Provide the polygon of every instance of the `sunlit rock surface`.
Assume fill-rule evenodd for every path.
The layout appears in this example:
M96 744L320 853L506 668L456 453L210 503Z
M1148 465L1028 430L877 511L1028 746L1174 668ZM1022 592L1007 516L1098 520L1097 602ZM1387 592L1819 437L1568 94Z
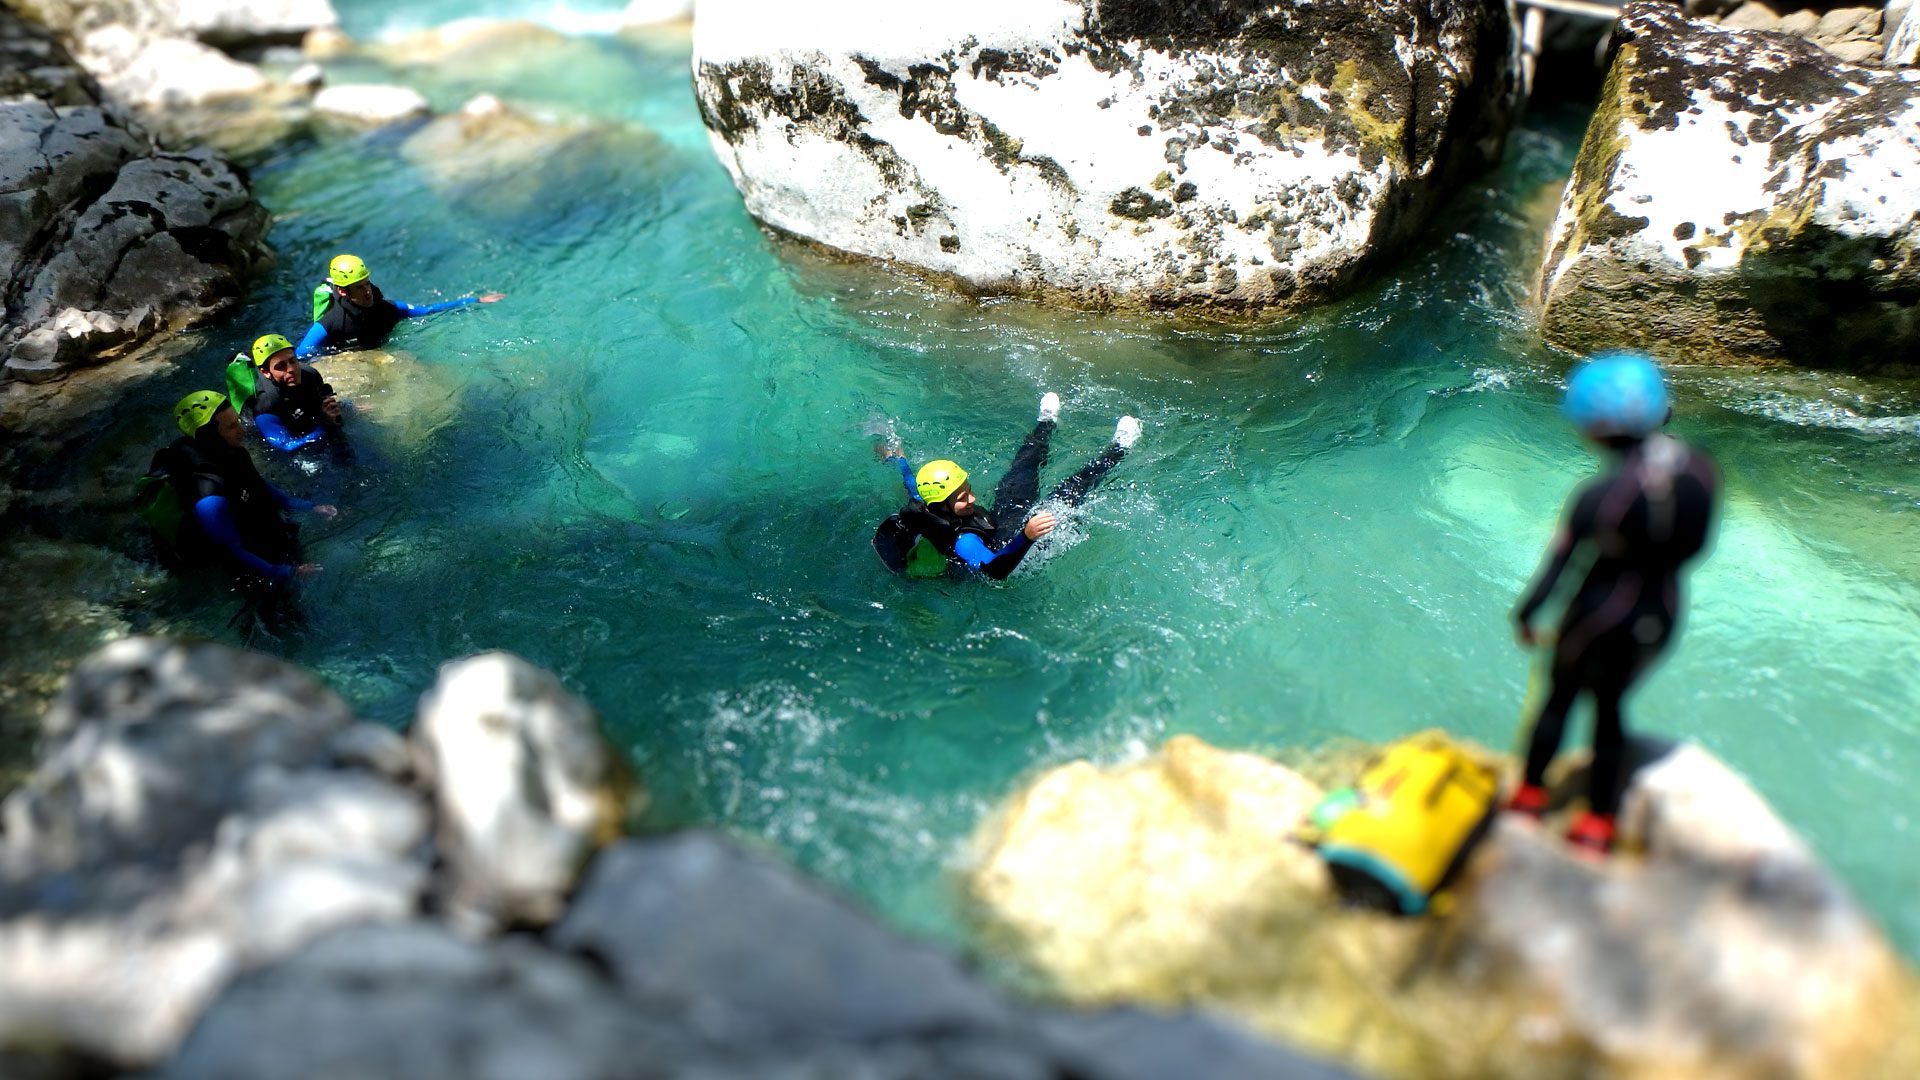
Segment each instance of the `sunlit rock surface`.
M1539 283L1546 337L1575 350L1631 345L1674 360L1808 364L1865 368L1920 359L1920 215L1920 71L1853 66L1807 42L1772 33L1726 29L1687 19L1671 5L1629 4L1616 32L1619 48L1547 244Z
M410 790L334 762L333 742L355 726L347 707L311 677L278 661L213 645L182 646L135 638L114 643L79 666L44 724L46 739L36 771L0 808L0 1049L39 1047L122 1064L151 1062L171 1050L207 1000L234 970L292 949L322 929L348 922L400 918L416 909L428 876L420 853L428 832L428 808Z
M1387 1077L1838 1077L1915 1075L1920 996L1885 939L1797 838L1738 777L1698 748L1682 747L1637 774L1623 813L1626 841L1647 851L1595 863L1572 856L1554 832L1504 819L1473 858L1448 916L1414 921L1337 908L1308 854L1286 839L1313 803L1314 785L1276 764L1179 737L1149 759L1103 769L1080 761L1043 774L982 828L968 881L983 925L1069 1001L1213 1006L1283 1038Z
M74 38L103 26L116 25L154 35L192 38L224 47L297 42L301 35L315 28L336 26L339 19L329 0L12 0L12 6L57 32Z
M987 0L965 6L860 2L820 7L753 0L712 0L701 5L694 30L696 90L713 146L756 218L778 230L850 253L932 272L971 292L1031 295L1084 305L1142 308L1282 309L1337 295L1421 226L1453 180L1497 158L1517 91L1512 30L1504 6L1472 0L1275 5L1228 0L1174 5L1063 0Z
M624 765L601 735L593 709L567 692L553 676L507 653L490 653L447 665L423 701L412 736L435 789L438 813L438 844L450 871L443 901L468 924L545 924L558 916L583 865L597 846L616 838L626 816L627 778Z

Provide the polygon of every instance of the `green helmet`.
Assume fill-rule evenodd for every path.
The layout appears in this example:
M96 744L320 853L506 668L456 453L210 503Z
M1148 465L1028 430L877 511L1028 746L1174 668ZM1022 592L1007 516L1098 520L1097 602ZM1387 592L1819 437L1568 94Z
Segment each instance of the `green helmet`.
M255 367L263 367L273 355L283 350L292 349L294 345L285 337L278 334L265 334L256 339L251 348L251 355Z
M333 285L347 287L368 278L369 272L363 260L356 256L348 254L342 254L332 259L329 265L328 278Z
M203 390L191 393L180 400L173 409L173 415L177 425L184 434L191 437L212 418L227 401L226 397L215 391Z
M916 490L922 501L930 505L941 503L947 500L967 482L968 474L951 460L936 460L923 466L916 475Z

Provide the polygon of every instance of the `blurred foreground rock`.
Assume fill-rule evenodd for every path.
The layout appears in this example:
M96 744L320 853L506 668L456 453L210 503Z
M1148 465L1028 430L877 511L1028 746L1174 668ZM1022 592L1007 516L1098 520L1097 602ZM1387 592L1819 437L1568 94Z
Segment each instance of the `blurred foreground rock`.
M1749 3L1717 26L1687 18L1669 4L1630 3L1615 30L1617 52L1550 235L1540 277L1543 331L1551 341L1579 351L1626 345L1685 361L1787 363L1868 369L1920 360L1920 147L1920 70L1862 67L1782 32L1738 29ZM1865 24L1833 20L1835 34ZM1825 20L1803 11L1809 29Z
M36 770L0 809L0 1076L80 1078L128 1068L178 1080L357 1077L725 1078L806 1077L1152 1080L1171 1075L1259 1080L1335 1080L1344 1075L1212 1019L1119 1009L1086 1015L1009 1002L942 951L904 940L780 864L701 831L606 844L626 816L630 788L591 711L548 674L499 652L447 665L425 699L412 738L354 720L342 702L306 674L270 658L213 645L176 645L135 637L83 661L46 721L47 741Z
M1497 160L1518 96L1517 41L1505 6L1480 0L1266 5L1217 0L1169 5L1045 0L979 9L935 3L843 3L822 8L759 0L708 0L694 24L696 94L714 148L755 218L775 229L855 255L935 273L972 293L1025 295L1102 308L1280 311L1338 296L1420 230L1453 185Z
M125 352L160 333L189 325L236 303L245 279L271 259L263 241L269 219L240 173L210 151L168 152L101 102L97 89L59 45L0 7L0 57L11 70L6 77L21 94L0 100L0 264L8 273L8 286L0 300L0 349L7 377L49 379L73 367Z
M1503 818L1468 866L1449 916L1416 921L1339 908L1310 854L1284 838L1318 797L1314 786L1281 765L1177 737L1151 759L1105 770L1080 762L1044 774L982 829L970 882L984 926L1072 1002L1131 1000L1167 1007L1211 1006L1368 1072L1389 1077L1890 1077L1919 1075L1920 994L1890 945L1832 877L1744 782L1702 750L1684 746L1637 773L1623 816L1626 845L1646 852L1593 863L1571 855L1554 832Z

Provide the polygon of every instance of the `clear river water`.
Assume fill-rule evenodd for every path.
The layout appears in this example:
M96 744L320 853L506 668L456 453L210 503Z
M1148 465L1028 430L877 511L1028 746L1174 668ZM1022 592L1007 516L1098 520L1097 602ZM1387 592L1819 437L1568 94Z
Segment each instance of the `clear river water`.
M400 725L445 659L501 647L552 669L595 704L652 789L652 823L710 822L767 843L916 932L963 939L952 869L970 829L1026 775L1073 758L1119 759L1183 731L1225 746L1273 751L1442 726L1495 746L1511 746L1529 670L1505 617L1547 540L1566 491L1595 465L1555 411L1568 358L1538 344L1526 309L1540 239L1586 120L1580 109L1537 109L1513 136L1504 166L1463 190L1419 247L1351 300L1279 324L1218 326L967 301L886 270L825 259L762 235L711 154L692 101L685 34L609 34L611 4L552 6L479 4L566 31L495 63L397 69L345 64L334 76L411 82L444 110L486 90L543 119L601 125L477 178L391 134L303 141L254 164L281 265L178 369L139 384L73 457L71 483L95 465L134 463L169 436L166 408L261 331L301 332L309 290L333 253L362 254L390 294L416 302L494 288L509 300L402 327L394 365L340 383L363 387L356 463L268 467L289 489L339 502L342 518L307 531L322 572L305 587L310 629L264 646L318 672L368 717ZM1912 955L1920 954L1920 831L1911 781L1920 760L1920 383L1896 378L1678 368L1676 431L1716 455L1727 481L1718 545L1692 579L1693 611L1677 648L1629 704L1637 729L1698 740L1741 770L1824 854ZM867 546L873 525L900 502L897 475L872 455L874 425L891 420L915 460L949 456L996 478L1048 389L1066 399L1050 477L1065 476L1131 411L1147 425L1140 447L1009 583L911 583L888 576ZM131 571L111 601L133 624L233 640L232 600ZM405 6L344 0L348 30L371 39L477 12L470 2ZM90 572L47 557L36 574Z

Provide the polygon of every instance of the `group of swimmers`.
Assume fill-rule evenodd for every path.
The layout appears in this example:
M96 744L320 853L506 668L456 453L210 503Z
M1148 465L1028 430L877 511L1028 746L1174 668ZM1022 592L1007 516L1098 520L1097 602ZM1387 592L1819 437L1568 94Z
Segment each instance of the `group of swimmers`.
M253 606L266 606L290 582L320 569L302 558L297 529L283 515L290 510L332 518L338 509L298 498L265 481L247 450L243 416L271 449L286 453L321 444L345 450L346 406L308 360L326 352L379 347L401 321L505 298L493 292L420 307L389 299L373 283L363 259L341 254L330 262L326 279L312 293L312 324L297 346L280 333L263 334L227 368L226 391L202 390L188 394L175 405L171 415L181 435L157 453L139 493L142 515L152 528L164 559L177 565L220 564L232 575Z
M1576 819L1568 838L1582 848L1604 852L1612 843L1626 741L1620 702L1672 637L1681 610L1680 571L1705 547L1718 490L1715 470L1707 457L1660 431L1671 417L1670 394L1658 365L1638 353L1610 353L1586 361L1570 378L1562 411L1585 438L1607 455L1608 467L1574 494L1539 575L1515 610L1516 635L1523 646L1551 645L1550 688L1532 721L1524 777L1506 804L1510 811L1540 817L1548 807L1545 777L1576 699L1590 697L1596 713L1588 810ZM297 533L282 513L300 510L331 518L336 508L299 499L264 481L245 449L243 414L268 446L280 452L344 440L345 407L308 360L325 350L377 347L402 320L504 298L496 292L422 307L389 300L371 282L364 261L346 254L331 261L326 282L314 291L313 324L297 346L281 334L264 334L229 369L228 392L200 391L185 396L173 410L181 436L155 456L146 516L176 556L222 562L245 590L278 588L319 568L302 560ZM1008 577L1057 521L1046 505L1077 506L1122 459L1143 432L1134 416L1121 416L1108 447L1040 500L1038 487L1062 404L1057 394L1046 393L1034 427L1020 445L988 508L978 503L968 471L944 458L915 469L893 439L876 450L897 467L909 501L875 531L872 544L887 568L910 577L963 576ZM1554 594L1570 592L1556 633L1547 641L1535 628L1536 616Z

